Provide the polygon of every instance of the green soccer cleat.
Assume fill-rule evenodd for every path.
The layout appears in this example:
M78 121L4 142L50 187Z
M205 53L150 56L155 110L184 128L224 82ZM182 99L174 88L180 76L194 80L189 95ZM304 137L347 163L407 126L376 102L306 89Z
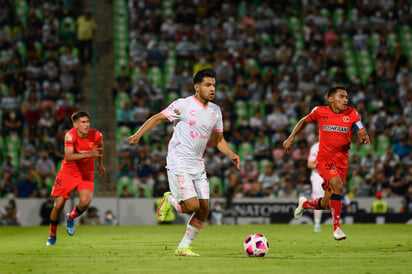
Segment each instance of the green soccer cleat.
M194 252L193 252L191 247L187 248L177 248L175 251L175 255L180 256L187 256L196 257L200 256L200 255Z
M173 206L170 206L167 200L168 196L172 195L171 194L171 192L165 192L163 196L163 199L158 208L157 213L158 218L159 216L159 221L165 221L166 217L167 216L169 212L172 207Z

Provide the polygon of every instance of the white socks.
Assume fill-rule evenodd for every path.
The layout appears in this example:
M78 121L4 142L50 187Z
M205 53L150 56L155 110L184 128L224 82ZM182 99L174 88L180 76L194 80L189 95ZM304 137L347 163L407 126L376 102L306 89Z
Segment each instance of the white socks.
M183 238L178 246L178 248L186 248L190 247L192 242L199 234L201 230L200 228L191 225L191 224L187 224L187 229L185 233Z
M322 210L313 210L314 218L314 223L315 227L320 227L321 218L322 214Z

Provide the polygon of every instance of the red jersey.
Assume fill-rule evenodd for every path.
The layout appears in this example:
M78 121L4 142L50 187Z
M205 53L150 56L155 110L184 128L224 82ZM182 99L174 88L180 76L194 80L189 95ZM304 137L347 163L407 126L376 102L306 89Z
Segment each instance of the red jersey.
M343 168L348 168L348 157L351 141L352 130L357 131L364 128L359 115L355 109L348 106L345 111L341 113L334 113L330 106L320 106L314 108L311 113L306 116L307 122L311 123L317 121L319 129L319 150L317 158L317 162L324 161L333 161L336 167Z
M101 144L103 139L102 134L98 131L94 129L89 129L87 138L79 138L76 128L73 128L67 132L65 136L65 147L74 147L74 153L85 153L91 151L92 148L97 147ZM85 181L94 181L94 174L95 166L94 157L92 158L87 158L75 161L67 161L66 158L63 160L61 169L58 174L61 176L69 175L71 177L78 177Z

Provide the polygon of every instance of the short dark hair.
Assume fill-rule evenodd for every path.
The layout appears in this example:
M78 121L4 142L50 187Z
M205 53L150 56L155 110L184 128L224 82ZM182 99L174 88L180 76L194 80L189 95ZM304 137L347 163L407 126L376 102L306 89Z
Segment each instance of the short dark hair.
M346 88L345 88L341 86L335 86L337 87L333 87L328 90L327 97L328 98L335 95L338 90L345 90L346 92Z
M202 70L201 70L196 73L195 74L193 77L193 84L197 84L202 82L204 77L210 77L215 78L216 74L216 73L213 69L209 68L207 68Z
M86 111L77 111L72 114L71 119L73 123L79 119L80 118L84 117L88 117L90 120L90 116L88 112Z

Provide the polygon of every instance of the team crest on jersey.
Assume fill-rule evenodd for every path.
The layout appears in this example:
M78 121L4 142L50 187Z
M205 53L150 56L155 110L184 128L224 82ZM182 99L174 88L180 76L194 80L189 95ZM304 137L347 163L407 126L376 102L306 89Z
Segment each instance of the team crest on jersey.
M89 142L89 147L91 148L95 147L95 142Z
M217 113L213 112L212 111L210 119L213 121L217 120L216 119L216 114Z
M180 115L181 114L179 110L177 109L175 109L173 110L176 115Z
M71 134L67 133L65 136L65 141L72 141L73 138Z
M344 116L343 119L344 122L348 123L350 120L349 116Z

